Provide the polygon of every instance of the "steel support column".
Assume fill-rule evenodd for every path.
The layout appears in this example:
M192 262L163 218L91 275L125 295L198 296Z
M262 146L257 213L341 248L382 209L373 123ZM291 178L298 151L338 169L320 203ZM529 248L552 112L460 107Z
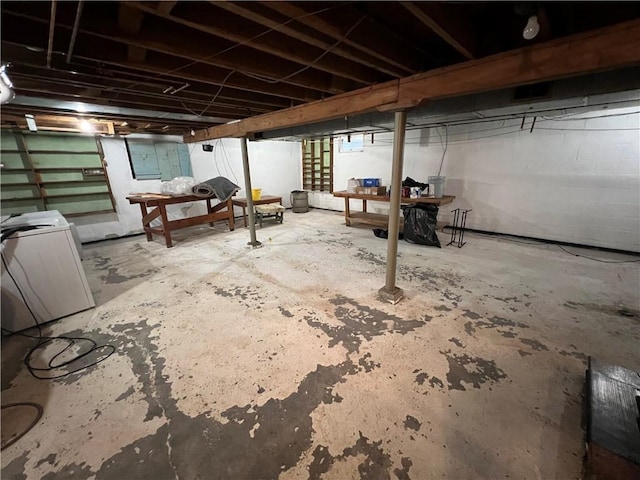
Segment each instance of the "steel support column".
M396 275L398 240L399 224L399 218L401 206L401 198L404 148L406 127L406 111L399 111L395 113L392 170L390 200L390 207L388 225L388 238L386 272L386 282L384 287L379 290L379 295L381 299L395 304L403 298L403 291L396 286Z
M255 248L261 245L261 242L257 241L256 235L254 206L252 196L252 191L247 144L247 138L243 137L241 140L241 149L245 182L245 186L250 234L250 241L248 244Z

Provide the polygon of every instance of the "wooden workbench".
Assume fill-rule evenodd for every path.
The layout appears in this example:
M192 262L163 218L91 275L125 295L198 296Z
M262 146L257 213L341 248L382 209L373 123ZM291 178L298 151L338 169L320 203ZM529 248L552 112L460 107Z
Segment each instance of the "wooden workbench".
M352 193L345 191L337 191L332 193L336 197L341 197L345 199L345 224L350 227L353 221L381 227L388 227L388 215L372 213L367 212L367 201L390 202L390 196L367 195ZM401 204L405 205L421 203L432 204L439 206L451 203L455 198L455 196L443 196L442 198L426 197L411 198L405 197L401 197ZM350 199L357 199L362 200L362 212L351 212L349 202ZM401 215L399 225L402 231L404 218Z
M141 209L143 227L148 241L152 240L152 233L164 236L167 248L173 246L171 232L178 229L208 223L213 226L214 222L223 220L228 222L230 231L234 231L234 219L233 208L231 198L212 207L211 201L216 196L200 197L192 195L173 196L165 195L144 193L146 194L133 194L127 197L131 204L139 204ZM168 220L166 209L167 205L201 201L206 201L208 214L174 220ZM152 227L151 222L157 218L161 220L161 227Z
M282 197L278 196L266 195L262 195L260 200L253 200L253 205L261 205L266 204L275 203L282 204ZM232 204L242 208L244 224L245 227L247 227L247 216L246 212L247 204L247 198L242 197L232 199Z

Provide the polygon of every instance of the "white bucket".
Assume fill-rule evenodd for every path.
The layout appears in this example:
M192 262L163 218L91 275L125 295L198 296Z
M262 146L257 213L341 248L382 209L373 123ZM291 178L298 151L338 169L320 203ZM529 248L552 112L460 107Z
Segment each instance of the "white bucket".
M443 194L445 179L447 177L441 176L431 176L427 178L429 184L433 184L434 188L433 192L435 198L442 198Z

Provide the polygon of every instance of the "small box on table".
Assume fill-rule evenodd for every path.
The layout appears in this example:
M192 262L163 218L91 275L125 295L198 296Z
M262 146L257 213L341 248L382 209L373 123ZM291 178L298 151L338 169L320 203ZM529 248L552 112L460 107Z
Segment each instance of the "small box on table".
M356 194L372 195L385 196L387 191L386 187L384 186L379 186L375 187L356 187Z

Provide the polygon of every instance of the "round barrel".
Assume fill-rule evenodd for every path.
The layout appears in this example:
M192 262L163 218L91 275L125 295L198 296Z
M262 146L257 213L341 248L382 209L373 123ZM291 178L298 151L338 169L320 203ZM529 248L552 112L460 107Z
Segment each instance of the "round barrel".
M292 211L295 213L305 213L309 211L308 196L308 192L301 190L291 191L291 196L290 198L292 206Z

